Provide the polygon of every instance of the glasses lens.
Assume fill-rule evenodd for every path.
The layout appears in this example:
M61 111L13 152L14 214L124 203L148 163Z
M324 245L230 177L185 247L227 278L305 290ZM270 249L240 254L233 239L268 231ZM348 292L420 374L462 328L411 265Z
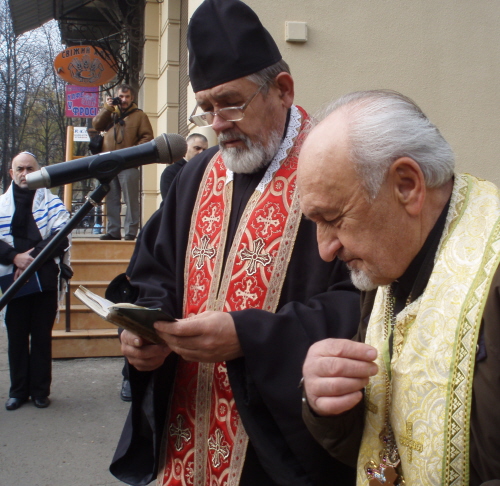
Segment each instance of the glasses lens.
M217 115L227 121L233 122L242 120L244 117L244 111L239 107L227 107L229 108L224 108L218 111ZM200 114L191 116L190 121L196 125L201 127L208 126L212 126L214 119L214 115L210 112L205 112Z
M200 113L202 114L190 116L190 119L194 124L201 127L206 126L211 126L213 122L213 115L210 113Z
M233 122L234 121L239 121L243 119L244 117L244 111L239 107L229 107L227 108L223 108L217 112L219 116L221 116L224 120Z

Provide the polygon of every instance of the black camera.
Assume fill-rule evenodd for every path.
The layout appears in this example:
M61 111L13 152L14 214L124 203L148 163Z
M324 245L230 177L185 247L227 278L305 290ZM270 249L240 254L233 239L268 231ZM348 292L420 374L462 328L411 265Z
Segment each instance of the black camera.
M121 101L120 97L116 97L112 98L112 105L121 105Z

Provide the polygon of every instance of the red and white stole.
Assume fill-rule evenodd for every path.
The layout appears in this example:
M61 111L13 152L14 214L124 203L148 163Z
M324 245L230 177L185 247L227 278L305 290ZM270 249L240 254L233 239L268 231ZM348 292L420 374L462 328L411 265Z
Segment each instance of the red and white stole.
M305 136L303 129L308 114L293 105L287 134L263 179L248 202L240 222L222 274L224 251L231 209L232 191L232 173L226 169L219 151L208 165L199 190L192 218L185 267L184 317L188 317L208 310L229 311L257 308L272 312L276 310L301 218L296 181L296 173L299 150ZM159 472L157 484L161 486L187 485L200 486L238 486L244 462L248 438L240 419L229 382L225 363L191 363L179 358L171 405L164 432L162 453L166 460L163 469Z

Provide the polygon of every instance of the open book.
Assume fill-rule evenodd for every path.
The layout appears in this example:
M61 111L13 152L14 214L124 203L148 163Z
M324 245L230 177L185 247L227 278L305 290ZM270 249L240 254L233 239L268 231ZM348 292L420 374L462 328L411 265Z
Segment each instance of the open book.
M176 320L160 309L151 309L128 303L114 303L90 291L82 285L73 293L79 300L104 319L118 326L128 330L146 340L153 343L160 344L165 342L158 335L153 325L157 321L174 321Z

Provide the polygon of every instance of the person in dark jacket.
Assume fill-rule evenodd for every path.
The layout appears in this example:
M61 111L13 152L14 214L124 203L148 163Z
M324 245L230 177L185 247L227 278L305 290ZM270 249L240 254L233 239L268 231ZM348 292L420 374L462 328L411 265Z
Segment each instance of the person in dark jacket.
M202 152L208 148L208 141L206 137L198 133L192 133L186 138L187 146L187 151L184 158L166 167L162 173L160 180L160 192L163 201L175 177L184 165L196 155Z

